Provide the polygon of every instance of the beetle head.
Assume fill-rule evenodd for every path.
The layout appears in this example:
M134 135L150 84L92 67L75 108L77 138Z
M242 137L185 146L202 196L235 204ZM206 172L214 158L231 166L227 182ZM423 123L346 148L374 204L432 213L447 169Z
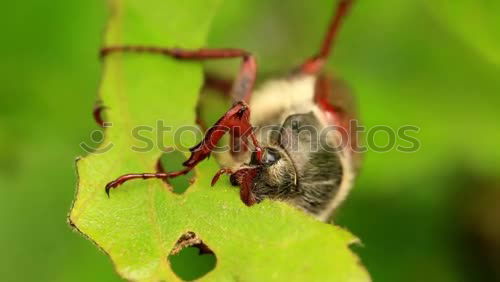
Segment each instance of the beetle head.
M236 173L232 178L232 182L239 185L257 202L267 198L292 202L312 213L316 213L322 210L334 196L338 189L342 178L343 169L338 152L332 151L327 143L331 143L331 135L320 135L321 124L311 111L310 113L290 115L277 130L269 130L264 143L268 145L263 148L262 159L258 160L255 152L253 153L250 161L244 169L253 171L251 175L247 173L242 177L242 173Z

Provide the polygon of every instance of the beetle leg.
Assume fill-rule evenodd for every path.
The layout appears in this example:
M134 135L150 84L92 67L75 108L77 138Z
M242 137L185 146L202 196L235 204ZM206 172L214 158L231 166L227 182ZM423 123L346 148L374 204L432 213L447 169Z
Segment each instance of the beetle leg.
M229 80L221 78L213 74L205 73L205 78L204 82L203 89L209 89L214 90L221 94L225 98L229 98L231 91L233 82ZM244 142L234 134L230 134L231 154L235 156L242 152L247 152L248 148ZM201 109L199 103L198 103L195 110L196 112L196 123L204 130L208 129L205 122L201 118Z
M221 175L226 174L232 175L234 173L231 169L227 168L222 168L214 175L211 182L211 186L214 186L217 182L219 179Z
M154 173L129 174L127 174L123 175L118 178L117 179L110 182L105 186L105 191L109 198L109 191L132 179L152 179L150 178L165 179L170 178L186 174L192 169L190 168L186 168L180 171L165 173L166 172Z
M255 81L257 66L255 58L247 51L240 49L202 49L190 50L175 48L166 48L143 46L111 46L102 48L100 53L102 58L116 52L123 52L146 53L165 55L181 60L210 60L215 59L242 58L242 63L239 72L232 86L231 93L234 102L242 101L249 102Z
M262 150L254 134L252 126L249 121L250 114L250 110L245 102L241 101L235 104L226 114L217 121L215 125L208 130L203 140L198 144L190 149L191 153L190 158L182 164L186 167L182 170L173 172L159 173L126 174L107 184L106 187L106 192L109 196L109 190L117 187L127 181L140 178L145 179L156 178L165 179L174 177L185 174L192 170L197 164L207 158L215 148L218 142L227 131L236 138L240 138L244 141L248 140L253 143L254 149L257 153L257 158L261 160Z
M232 175L240 187L240 198L247 206L251 206L259 201L256 197L252 190L254 184L254 180L257 175L260 171L260 167L245 167L247 168L242 168L238 170L234 173Z
M220 169L212 179L211 185L214 186L222 174L230 174L232 178L240 188L240 197L243 202L248 206L250 206L258 202L257 198L252 191L254 180L258 173L259 173L260 169L259 167L245 167L237 170L233 172L231 169L226 168Z
M249 139L253 144L259 159L261 158L262 150L253 131L253 128L249 120L250 114L250 110L248 106L245 102L240 101L235 104L226 114L217 121L215 125L208 130L203 140L196 146L190 149L191 153L190 158L182 164L187 167L194 167L201 161L208 157L211 152L225 133L229 131L233 138L239 138L244 141Z
M101 49L101 57L107 56L113 53L122 52L147 53L165 55L181 60L203 60L233 58L241 58L242 62L239 73L232 85L231 92L232 99L235 104L213 127L208 130L202 142L190 149L191 155L189 159L182 164L187 168L180 171L168 173L160 173L130 174L124 175L106 185L106 192L120 185L129 180L140 178L144 179L155 178L159 178L164 179L180 175L185 174L191 170L201 161L208 157L218 142L228 130L233 138L237 138L250 139L254 146L259 159L262 151L253 132L253 129L249 121L249 116L250 112L246 103L249 102L255 81L257 66L255 59L249 52L239 49L205 49L189 50L174 48L165 48L142 46L109 46Z
M332 18L328 29L322 44L318 53L314 56L306 60L299 68L298 72L305 74L315 74L319 73L322 69L331 52L331 50L335 42L334 42L340 29L342 23L354 1L355 0L339 0L333 18Z

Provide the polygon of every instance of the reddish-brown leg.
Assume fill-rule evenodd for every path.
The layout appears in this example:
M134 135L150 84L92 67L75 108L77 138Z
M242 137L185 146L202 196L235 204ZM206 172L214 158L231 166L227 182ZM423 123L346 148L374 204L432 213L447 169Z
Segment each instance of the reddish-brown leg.
M245 140L249 140L254 145L254 149L257 153L258 159L262 158L261 157L262 150L254 134L252 125L251 125L249 120L250 116L250 110L248 106L245 102L240 101L235 104L224 116L219 119L213 127L209 129L205 135L204 140L194 147L190 149L191 153L190 158L182 164L187 167L194 167L201 161L208 157L211 152L225 133L229 131L232 136Z
M208 157L224 134L229 131L234 138L250 139L253 144L260 160L261 152L262 151L253 132L249 119L250 112L246 103L250 100L256 76L256 70L257 66L254 58L249 52L239 49L209 49L187 50L175 48L165 48L142 46L112 46L101 49L101 57L117 52L147 53L164 55L183 60L203 60L233 58L242 58L242 64L238 75L232 86L231 93L234 105L213 127L208 130L202 142L190 149L191 155L189 159L183 164L186 168L180 171L167 173L158 173L126 174L111 182L106 185L106 191L109 196L109 190L117 187L127 181L132 179L143 178L141 179L158 178L163 179L185 174L195 167L198 163Z
M252 192L253 183L256 176L261 168L259 167L245 167L241 168L234 172L231 170L226 168L220 169L212 179L211 185L214 186L222 174L230 174L235 180L240 187L240 197L243 202L248 206L250 206L258 202L257 200Z
M120 177L113 181L108 183L105 188L106 193L109 198L109 191L112 189L117 187L125 182L126 182L133 179L147 179L156 178L163 179L170 178L186 174L192 169L190 168L186 168L184 169L179 171L166 173L165 172L157 173L151 173L131 174L127 174Z
M248 140L252 143L257 154L257 158L261 159L262 150L254 134L253 129L249 121L250 111L246 103L242 101L237 103L221 118L217 122L213 127L208 130L203 140L197 145L190 149L191 153L190 157L183 164L186 168L180 171L163 173L153 173L127 174L120 177L106 185L106 192L109 196L109 190L117 187L127 181L134 179L140 179L160 178L162 179L174 177L188 173L191 170L200 162L208 157L224 134L229 131L233 135L246 141Z
M233 102L244 101L248 103L250 99L256 76L257 65L254 57L247 51L240 49L206 49L188 50L176 48L167 48L143 46L109 46L101 49L101 56L106 56L118 52L146 53L163 55L172 57L181 60L207 60L233 58L241 58L242 62L240 70L232 86L231 95L233 99Z
M233 175L236 181L240 187L240 197L243 202L248 206L250 206L258 202L252 190L253 185L256 177L260 171L261 167L248 167L246 168L242 168L236 171Z
M331 52L332 47L340 29L342 23L350 9L354 1L355 0L339 0L339 3L337 4L335 12L328 29L320 49L318 53L314 56L306 60L304 64L299 67L299 72L306 74L318 74L322 69Z
M234 173L231 169L227 168L222 168L216 173L212 179L211 184L211 186L214 186L217 182L219 180L220 176L224 174L228 174L230 175Z

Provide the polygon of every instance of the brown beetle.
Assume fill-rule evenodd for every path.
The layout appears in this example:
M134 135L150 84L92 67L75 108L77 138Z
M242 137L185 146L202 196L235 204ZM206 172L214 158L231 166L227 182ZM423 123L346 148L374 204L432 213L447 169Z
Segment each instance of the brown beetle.
M242 62L240 71L229 92L234 104L207 132L202 142L192 148L190 158L183 164L185 168L179 171L171 172L133 174L124 175L106 185L105 193L131 179L170 178L185 174L210 155L217 143L225 133L229 133L233 141L232 158L213 178L213 185L223 173L231 174L231 183L240 186L241 200L249 206L268 198L287 202L315 216L321 220L326 220L346 196L351 187L358 168L359 158L354 149L357 143L356 137L349 125L355 118L351 97L341 82L324 75L322 71L342 22L352 5L353 0L340 0L320 50L316 55L308 59L289 76L268 81L254 92L254 85L257 68L256 60L249 52L239 49L205 49L191 50L138 46L112 46L103 48L100 53L105 56L115 52L142 52L166 55L182 60L202 60L232 58L241 58ZM206 79L206 83L214 83L214 79Z

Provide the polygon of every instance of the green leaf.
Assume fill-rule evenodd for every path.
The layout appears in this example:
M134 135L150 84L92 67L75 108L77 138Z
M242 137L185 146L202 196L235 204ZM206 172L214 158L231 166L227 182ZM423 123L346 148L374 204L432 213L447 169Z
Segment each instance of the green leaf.
M93 241L110 256L119 274L126 279L155 281L160 280L175 281L180 280L172 270L168 258L178 239L188 231L194 232L216 255L216 267L201 279L208 281L267 281L271 280L298 281L370 281L368 274L347 246L357 240L354 236L338 227L323 223L283 203L267 201L249 208L240 201L237 189L226 184L227 179L212 189L209 182L218 168L214 160L205 161L195 170L195 181L184 194L176 194L161 180L133 181L111 191L111 197L107 198L104 189L106 183L125 173L138 172L154 172L163 147L175 145L175 130L183 126L192 126L195 118L194 109L202 81L202 66L196 62L182 62L156 55L116 53L105 59L100 96L106 108L105 117L113 125L107 128L105 140L96 152L78 161L77 168L79 177L77 195L69 217L71 225ZM219 0L162 0L116 0L111 3L111 16L105 38L105 45L134 44L195 48L203 46L210 22L219 4ZM139 126L152 129L140 131L140 136L151 138L153 147L143 153L130 148L146 146L133 132ZM158 138L157 121L174 128ZM184 146L193 146L196 140L185 135L182 139Z

